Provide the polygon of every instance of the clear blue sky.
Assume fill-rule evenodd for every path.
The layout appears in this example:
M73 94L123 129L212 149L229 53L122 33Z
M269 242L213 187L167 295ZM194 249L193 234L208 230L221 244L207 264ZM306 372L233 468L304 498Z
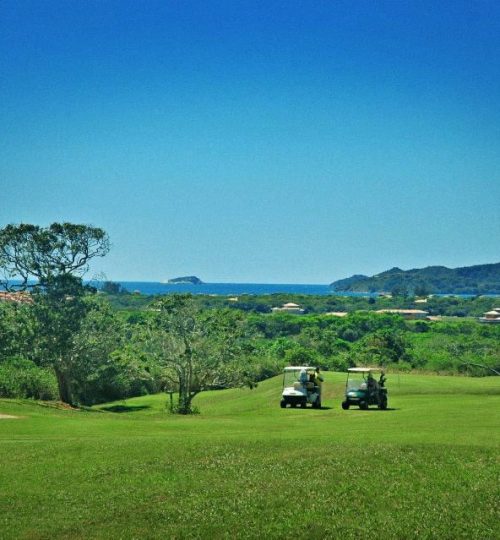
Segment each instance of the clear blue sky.
M452 267L500 261L500 2L478 1L272 1L46 1L3 0L0 4L0 224L27 222L46 225L56 220L89 223L107 229L113 244L112 252L95 266L113 280L160 280L194 273L205 281L325 283L356 273L373 274L394 266L409 268L440 264Z

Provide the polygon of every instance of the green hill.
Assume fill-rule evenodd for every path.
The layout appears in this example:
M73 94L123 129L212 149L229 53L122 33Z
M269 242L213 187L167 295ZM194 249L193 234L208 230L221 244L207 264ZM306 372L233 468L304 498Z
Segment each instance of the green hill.
M0 414L18 417L0 420L0 505L3 539L32 538L246 538L369 538L376 530L388 538L495 538L498 530L498 459L500 408L500 378L443 377L419 375L388 375L389 411L340 409L346 374L326 373L324 409L280 409L281 376L264 381L255 390L237 389L200 394L195 401L202 414L185 417L169 415L165 410L166 395L145 396L100 406L90 410L59 410L30 401L0 400Z
M451 269L443 266L431 266L421 269L412 269L406 271L396 267L371 277L357 275L334 282L330 285L334 291L370 292L405 292L411 294L445 293L466 294L500 294L500 263L496 263Z

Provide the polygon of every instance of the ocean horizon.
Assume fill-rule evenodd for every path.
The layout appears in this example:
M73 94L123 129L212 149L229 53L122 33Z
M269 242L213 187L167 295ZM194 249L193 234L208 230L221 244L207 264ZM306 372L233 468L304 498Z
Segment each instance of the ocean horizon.
M200 284L182 283L169 283L153 282L131 281L116 281L129 292L137 292L148 295L185 293L209 295L253 295L276 294L280 293L287 294L324 295L331 295L333 292L329 285L311 284L273 284L251 283L204 283ZM350 296L369 296L369 293L334 293Z
M199 284L179 283L146 282L140 281L116 281L129 292L137 292L147 295L158 295L187 293L191 294L231 296L246 295L296 294L301 295L324 295L355 297L377 297L380 293L335 291L329 285L313 284L274 284L252 283L205 283ZM464 298L478 296L474 294L440 293L435 296L456 296ZM487 297L496 297L500 296L496 294L483 294Z
M189 294L230 296L247 295L259 295L286 294L358 297L377 297L380 293L340 291L333 290L330 285L314 284L275 284L253 283L204 283L200 284L182 283L172 283L141 281L125 281L117 280L113 283L118 283L129 293L139 293L144 295ZM435 293L434 296L455 296L465 298L478 296L477 294L465 294L449 292L451 293ZM84 282L99 289L105 281L89 280ZM498 298L500 294L487 293L480 296ZM15 284L18 280L10 280L9 284ZM36 282L30 281L31 285Z

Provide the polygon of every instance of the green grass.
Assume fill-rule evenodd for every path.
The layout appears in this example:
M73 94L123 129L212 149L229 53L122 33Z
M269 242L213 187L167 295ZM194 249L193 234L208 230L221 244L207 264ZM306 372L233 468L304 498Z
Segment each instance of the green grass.
M0 413L22 416L15 420L0 420L0 538L284 538L292 536L299 538L498 538L499 511L500 378L479 378L396 375L388 377L390 411L340 410L344 374L326 374L324 410L279 409L280 377L265 381L256 390L233 390L201 394L195 402L203 414L185 418L165 413L165 395L147 396L102 406L92 411L57 410L30 402L0 400Z

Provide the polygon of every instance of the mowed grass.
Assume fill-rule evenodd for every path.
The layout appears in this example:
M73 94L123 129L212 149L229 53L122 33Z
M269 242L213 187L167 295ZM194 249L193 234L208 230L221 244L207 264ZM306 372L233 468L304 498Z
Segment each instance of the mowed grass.
M57 410L32 403L0 400L0 413L16 415L22 418L0 420L0 538L319 538L499 538L500 377L479 379L412 375L388 376L389 411L340 410L345 375L326 373L324 410L280 409L281 377L265 381L255 390L232 390L202 394L195 399L202 414L184 418L165 413L166 395L148 396L102 406L90 411Z

